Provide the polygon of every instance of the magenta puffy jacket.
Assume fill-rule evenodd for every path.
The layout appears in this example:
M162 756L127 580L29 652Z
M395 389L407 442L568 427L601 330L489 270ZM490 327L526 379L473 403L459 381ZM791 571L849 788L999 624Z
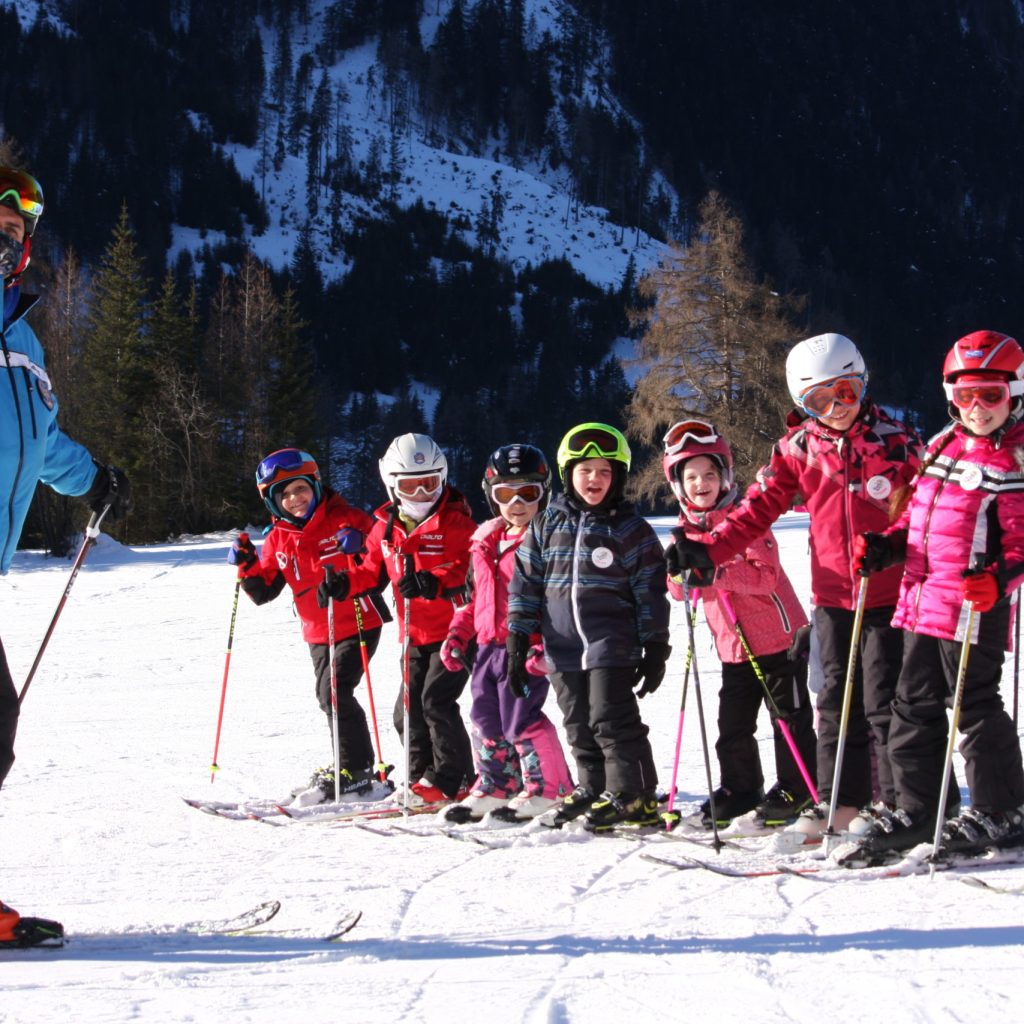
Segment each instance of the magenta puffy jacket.
M708 625L714 635L719 658L724 663L741 663L748 659L722 600L723 592L727 593L734 613L755 657L773 654L787 649L792 641L794 632L809 621L780 562L778 547L774 537L768 532L750 544L744 553L735 556L718 566L713 584L700 590ZM691 536L698 537L702 529L709 529L726 518L729 509L714 510L693 520L681 513L679 522ZM682 588L670 578L669 589L673 597L682 600Z
M893 625L914 632L945 639L962 639L966 615L960 580L974 553L980 554L983 565L996 569L1003 594L1016 588L1024 577L1024 424L1016 423L999 437L975 437L958 425L930 441L924 471L901 518L887 533L897 536L905 532L906 554L901 588Z
M890 525L889 500L895 490L912 482L920 462L920 442L918 436L867 401L859 418L845 433L833 433L817 420L791 412L788 432L776 443L769 463L759 471L757 482L749 488L741 503L703 540L709 541L709 553L716 566L744 551L749 544L766 533L776 519L794 505L804 505L810 515L811 580L812 600L816 606L853 609L860 580L851 568L853 538L863 532L884 532ZM866 601L869 608L895 605L899 588L900 568L894 567L872 575Z

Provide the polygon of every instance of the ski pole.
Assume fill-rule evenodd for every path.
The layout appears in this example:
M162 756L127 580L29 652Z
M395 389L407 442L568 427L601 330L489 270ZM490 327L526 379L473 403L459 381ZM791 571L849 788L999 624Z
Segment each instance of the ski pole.
M687 615L687 622L689 642L692 655L692 666L693 684L697 702L698 718L702 742L704 762L709 795L709 809L712 825L714 850L719 854L723 844L719 836L713 784L711 771L709 750L703 706L695 644L694 616ZM690 600L689 588L684 575L683 582L683 592L684 602L688 604Z
M211 784L213 783L216 773L219 769L218 755L226 697L226 693L234 634L241 582L241 578L237 578L235 584L232 608L226 652L217 722L214 751L211 763Z
M340 802L340 745L337 682L337 668L335 662L335 634L334 597L329 593L327 607L328 643L330 663L330 688L333 750L334 756L334 778L335 802ZM324 565L325 582L329 592L334 572L330 565Z
M665 822L666 830L670 831L679 823L680 815L674 809L681 751L681 744L685 711L693 649L692 644L687 650L684 668L683 684L676 736L672 772L672 785L670 791L667 810L661 814L661 819ZM699 594L695 592L690 595L690 604L687 610L688 617L696 617L696 607Z
M69 578L22 688L18 699L19 707L23 702L65 605L73 585L89 550L95 543L100 531L100 524L111 507L108 503L99 513L93 513L85 529L83 540L75 558Z
M858 651L866 601L868 582L868 576L861 576L859 582L844 691L833 781L829 804L829 812L823 840L827 854L829 847L829 839L835 836L834 825L844 753L853 693Z
M952 760L955 746L976 613L973 603L965 602L967 609L964 637L961 645L948 740L944 761L943 775L936 815L936 821L929 873L930 878L934 877L935 867L940 851L942 831L945 820L945 808L949 790ZM973 555L971 561L972 571L977 571L983 562L981 556Z
M1018 723L1018 704L1020 661L1020 640L1021 632L1020 625L1021 605L1019 595L1016 604L1014 649L1014 686L1012 704L1012 718L1015 729Z
M372 687L368 649L365 637L363 615L359 599L354 597L353 601L363 670L365 676L377 757L377 762L375 769L381 782L387 782L387 767L383 759Z
M744 632L740 625L730 598L726 592L719 591L718 596L727 615L746 654L748 661L761 685L774 717L774 721L781 731L793 758L803 778L815 806L820 802L818 793L804 761L797 748L788 724L784 719L768 685L762 670L750 647Z
M411 681L410 650L410 611L411 599L403 597L403 619L402 670L404 764L405 784L403 794L403 812L407 817L410 809L409 800L411 781L410 777L411 765L410 730ZM407 554L404 561L405 575L411 575L415 570L413 555Z

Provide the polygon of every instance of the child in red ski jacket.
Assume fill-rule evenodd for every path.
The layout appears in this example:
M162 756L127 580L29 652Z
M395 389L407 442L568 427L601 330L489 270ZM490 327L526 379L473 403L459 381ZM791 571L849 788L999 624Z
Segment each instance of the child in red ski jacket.
M411 805L438 804L462 798L473 771L471 746L457 701L468 680L464 667L452 672L441 660L440 652L456 607L464 603L470 539L476 527L464 496L447 484L447 460L432 438L412 432L394 439L380 462L380 471L390 499L374 512L375 523L367 539L367 556L360 571L367 584L388 576L394 588L401 639L405 643L405 618L408 611L409 734L406 738L409 775L404 784L410 792L396 791L394 799ZM401 692L394 707L394 724L401 736L404 724L404 698Z
M356 606L362 615L362 638L371 657L378 646L385 607L371 579L371 587L352 587L350 576L359 566L365 537L372 525L371 517L322 484L319 468L310 453L289 447L273 453L260 462L256 475L257 487L273 520L259 557L250 538L244 532L235 540L228 560L237 565L242 588L258 606L273 600L289 585L314 666L318 701L327 718L333 741L330 656L327 605L333 599L340 776L337 789L342 792L363 792L372 788L374 758L365 714L354 692L363 674ZM335 783L333 766L315 771L309 785L325 799L334 799ZM327 568L334 570L328 580Z
M713 583L699 591L722 665L722 684L719 696L717 753L722 783L714 795L716 820L722 828L734 818L752 811L760 825L776 826L792 822L800 811L812 802L806 783L780 728L775 732L775 760L778 780L765 797L764 778L755 737L758 713L762 701L774 714L782 712L805 769L814 781L816 740L813 725L813 709L807 690L807 661L798 650L797 638L807 633L807 617L781 564L773 534L767 532L716 569ZM679 522L683 529L696 538L722 521L739 499L734 481L732 452L726 440L707 422L692 420L674 424L664 437L663 471L681 507ZM711 827L710 800L700 808L699 824ZM678 579L669 578L669 592L678 600L684 593ZM756 674L759 669L772 697L768 698Z

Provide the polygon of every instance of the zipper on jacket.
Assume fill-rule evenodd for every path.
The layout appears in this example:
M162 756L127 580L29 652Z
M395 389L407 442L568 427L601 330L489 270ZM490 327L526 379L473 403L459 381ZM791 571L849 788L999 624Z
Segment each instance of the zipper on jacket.
M15 406L18 423L19 449L19 457L12 484L8 502L8 522L7 535L4 550L1 554L5 559L12 543L14 531L14 505L24 461L25 450L24 426L20 400L18 396L14 373L9 361L10 352L7 344L6 329L0 324L0 341L7 365L7 371Z
M919 615L919 604L923 589L923 583L929 574L928 561L928 546L930 530L930 521L936 505L960 457L959 454L946 471L944 476L938 480L938 485L926 511L922 527L922 544L921 548L923 567L921 580L915 585L916 591L913 606L914 616L912 628L916 628Z
M587 657L589 650L589 644L583 630L582 619L578 605L579 585L579 574L580 554L583 534L585 513L580 516L578 521L573 556L573 567L570 597L574 622L582 644L581 669L588 670Z

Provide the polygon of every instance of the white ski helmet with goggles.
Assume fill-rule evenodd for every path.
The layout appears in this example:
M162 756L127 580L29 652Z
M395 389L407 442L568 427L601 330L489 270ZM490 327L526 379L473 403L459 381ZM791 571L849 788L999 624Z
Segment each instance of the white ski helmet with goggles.
M789 391L794 403L802 407L801 396L814 386L845 376L860 376L866 385L868 376L864 360L856 346L848 337L835 333L826 333L806 339L796 344L788 354L786 362L786 378Z
M448 466L445 455L428 435L416 433L407 433L394 439L379 462L380 473L391 502L424 504L436 502L447 480Z
M721 488L715 508L731 503L734 492L734 465L731 449L727 441L716 430L713 425L704 421L692 419L678 422L670 427L663 438L663 471L677 500L683 505L691 506L683 490L682 476L686 462L698 456L705 456L718 466L721 481Z

